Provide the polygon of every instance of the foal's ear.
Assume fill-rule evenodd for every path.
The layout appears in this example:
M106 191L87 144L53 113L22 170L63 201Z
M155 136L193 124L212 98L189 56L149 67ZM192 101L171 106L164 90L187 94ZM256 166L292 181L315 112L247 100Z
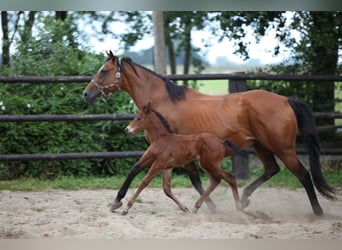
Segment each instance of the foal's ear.
M151 110L151 102L149 102L149 103L144 105L143 107L143 111L146 113L149 113Z

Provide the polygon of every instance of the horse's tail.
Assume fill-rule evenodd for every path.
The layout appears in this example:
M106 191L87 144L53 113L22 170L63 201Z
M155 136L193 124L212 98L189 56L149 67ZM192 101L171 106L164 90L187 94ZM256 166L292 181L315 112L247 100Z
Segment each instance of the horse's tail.
M313 181L318 191L326 198L331 200L336 198L334 197L335 191L333 187L329 186L326 182L324 178L321 170L320 159L320 149L318 135L317 137L315 118L313 112L309 105L303 101L294 97L289 97L288 101L294 112L297 120L297 125L300 133L308 149L309 157L310 168Z
M223 144L227 147L234 151L235 152L240 154L245 157L249 156L248 155L248 153L244 150L243 150L239 147L230 141L229 140L225 140L224 142L223 140Z

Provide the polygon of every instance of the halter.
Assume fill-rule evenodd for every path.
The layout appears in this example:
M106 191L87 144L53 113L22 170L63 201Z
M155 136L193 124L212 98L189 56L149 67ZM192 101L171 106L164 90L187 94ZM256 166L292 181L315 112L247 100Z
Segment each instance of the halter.
M114 83L113 83L106 85L103 86L98 84L97 82L92 79L91 82L97 89L101 94L101 96L106 96L107 94L103 91L106 89L114 87L117 87L118 91L119 90L121 89L119 85L118 84L119 81L121 76L121 58L118 58L118 63L117 70Z

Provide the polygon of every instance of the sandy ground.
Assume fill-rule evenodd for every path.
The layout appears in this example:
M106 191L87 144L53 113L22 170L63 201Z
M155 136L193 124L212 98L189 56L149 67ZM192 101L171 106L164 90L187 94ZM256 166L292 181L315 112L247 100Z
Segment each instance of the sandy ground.
M273 188L260 188L252 195L250 206L246 209L252 216L243 213L236 210L230 189L223 186L217 188L211 196L217 206L217 213L211 213L205 203L196 214L182 212L170 199L166 197L161 189L148 188L143 191L138 201L129 211L128 215L121 215L121 207L114 213L110 212L109 207L118 190L86 190L72 191L56 190L41 192L20 192L0 191L0 238L61 239L71 238L76 239L144 239L159 238L182 239L311 239L342 239L342 203L341 199L342 189L338 190L339 196L338 201L328 201L319 195L319 199L324 211L324 217L314 217L304 189L293 190ZM199 195L191 188L178 188L173 190L176 196L191 210ZM126 202L135 189L130 189L124 201Z

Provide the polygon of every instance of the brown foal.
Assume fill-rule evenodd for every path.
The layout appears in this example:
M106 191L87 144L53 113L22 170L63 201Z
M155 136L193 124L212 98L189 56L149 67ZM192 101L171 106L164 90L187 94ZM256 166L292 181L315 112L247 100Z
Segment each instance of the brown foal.
M174 134L161 114L151 108L151 104L148 102L125 129L125 133L129 135L144 130L147 134L151 144L139 161L142 162L147 161L152 163L151 167L131 199L128 202L126 207L123 211L123 214L127 214L129 209L133 204L140 193L151 181L158 173L163 172L163 187L165 194L169 197L185 212L190 211L171 193L170 181L172 169L178 166L186 164L198 158L202 167L209 178L210 182L209 186L195 204L193 211L195 214L202 204L223 179L231 186L236 206L239 211L241 207L235 176L231 173L224 171L220 166L221 162L226 155L232 155L236 152L242 152L241 149L229 141L223 141L211 134L205 133L190 135L182 135Z

